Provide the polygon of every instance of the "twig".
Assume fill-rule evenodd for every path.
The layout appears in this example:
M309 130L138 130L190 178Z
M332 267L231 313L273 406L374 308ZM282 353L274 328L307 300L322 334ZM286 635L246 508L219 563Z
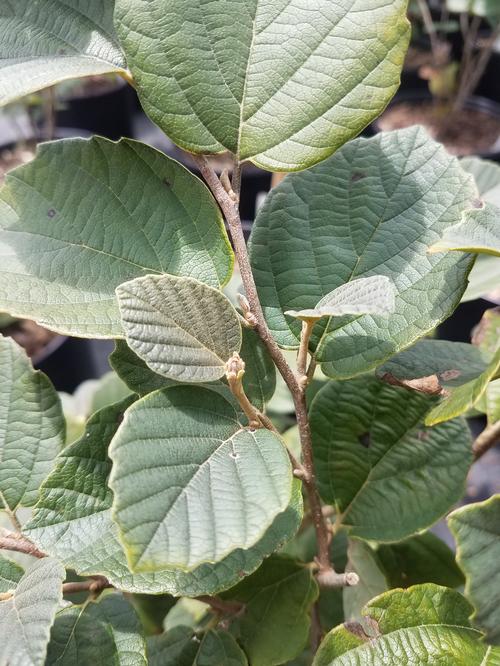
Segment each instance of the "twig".
M430 10L426 0L417 0L425 27L430 39L433 58L434 63L437 64L439 60L439 41L435 24Z
M7 530L3 530L0 534L0 549L23 553L29 555L39 558L43 558L47 556L44 552L40 551L35 545L25 537L18 533L10 532Z
M486 452L500 441L500 421L498 421L492 425L486 427L475 440L473 444L473 452L475 461L479 460Z
M226 614L236 615L241 613L245 609L245 605L239 602L233 601L227 601L215 596L203 595L196 597L197 600L210 606L212 610L219 614L225 615Z
M64 594L71 594L83 592L89 592L96 595L105 589L114 587L105 577L97 576L89 580L64 583L62 588Z
M10 521L16 532L21 533L22 527L20 522L17 516L15 511L10 508L6 499L2 492L0 490L0 501L3 506L1 507L6 513Z
M309 352L309 343L314 326L316 322L315 320L302 320L302 328L299 351L297 358L297 369L299 376L299 381L302 387L306 386L308 382L308 377L307 364Z
M238 401L249 422L249 427L253 429L257 429L263 426L261 421L259 412L251 403L246 394L242 382L245 370L245 364L237 352L234 352L233 355L226 364L226 377L231 391Z
M196 164L218 203L226 219L231 236L244 288L251 312L256 322L255 329L269 352L293 397L300 437L305 475L303 480L306 488L317 539L318 560L321 571L333 571L329 552L330 536L327 523L322 513L320 496L317 489L313 459L311 435L308 418L305 394L294 373L290 367L268 328L264 317L253 275L243 232L238 207L228 194L214 171L204 156L193 156ZM234 169L240 169L239 164Z

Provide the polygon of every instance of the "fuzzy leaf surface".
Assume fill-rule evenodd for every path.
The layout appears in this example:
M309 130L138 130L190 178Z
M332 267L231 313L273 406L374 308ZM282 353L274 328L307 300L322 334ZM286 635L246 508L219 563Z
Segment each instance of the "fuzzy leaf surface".
M118 34L134 77L142 104L147 114L174 142L191 152L206 154L230 151L240 160L249 160L269 170L284 171L303 169L327 157L347 141L354 137L385 108L399 85L400 72L408 41L408 26L405 0L364 0L359 5L345 0L317 0L313 7L296 0L246 0L242 2L215 1L208 5L189 0L117 0L115 16Z
M149 275L120 285L116 291L124 329L128 345L155 372L173 380L197 383L208 382L220 379L225 373L225 365L234 352L240 352L242 340L241 327L237 313L227 298L220 291L192 278L181 278L169 275L157 276Z
M474 625L485 632L487 642L500 645L500 611L496 592L500 583L500 574L497 563L500 550L500 495L496 495L483 502L466 506L455 511L448 517L448 523L457 543L457 559L466 577L465 595L473 605L475 610L472 619Z
M259 541L278 515L287 509L292 493L292 471L284 443L270 431L263 429L253 431L244 429L233 406L222 397L207 389L180 386L153 393L135 403L125 414L124 419L112 441L109 453L114 465L109 482L114 494L113 510L131 569L137 571L156 571L170 566L192 571L201 564L219 562L236 549L248 549Z
M420 128L414 127L351 142L330 159L306 172L290 175L269 195L254 224L250 244L251 260L264 313L273 334L281 346L295 348L299 345L300 323L286 317L285 311L314 308L321 299L338 287L356 279L381 275L390 279L396 290L395 312L391 316L373 315L341 317L316 324L310 345L326 375L336 378L348 378L372 369L431 330L452 312L464 292L473 257L461 254L429 255L426 250L441 237L445 229L461 220L463 214L477 198L477 190L471 176L463 171L458 160L452 157Z
M3 2L0 8L0 105L4 105L29 94L65 80L114 72L122 72L126 68L125 59L114 32L113 23L114 0L15 0L15 2Z
M10 338L0 336L0 378L2 387L0 393L0 509L5 507L13 511L20 506L30 507L36 502L40 485L52 468L54 460L65 443L65 422L58 395L49 379L42 372L34 371L30 361L23 350Z
M115 143L100 137L89 139L70 139L43 144L32 162L9 173L0 194L0 308L12 314L34 320L52 330L82 337L124 337L114 290L120 283L148 274L172 274L193 277L217 288L227 281L232 270L233 257L219 211L208 189L182 166L151 147L128 139Z
M344 315L359 315L364 314L387 315L394 311L395 303L395 296L393 287L390 280L384 276L374 276L366 278L360 278L347 283L335 289L320 300L314 309L298 311L287 311L286 315L305 320L314 320L326 317L338 317Z
M44 558L35 562L21 577L12 597L0 602L0 635L3 639L0 643L0 664L16 666L44 666L50 631L57 611L62 601L62 583L65 577L64 567L56 559Z
M446 588L430 584L417 586L404 590L394 590L381 595L368 603L363 612L365 624L370 627L369 634L364 633L360 625L342 625L331 631L324 640L313 662L314 666L399 666L403 664L444 664L451 666L495 666L499 663L500 651L483 643L481 633L471 628L468 619L471 607L459 593Z
M500 208L488 203L485 208L468 212L465 217L464 221L445 230L443 237L429 249L431 253L439 253L449 251L459 251L500 256Z
M43 550L58 558L69 568L84 576L100 574L106 576L114 586L124 591L150 594L169 593L178 596L196 596L215 593L233 586L244 576L253 572L266 556L277 550L296 533L302 519L301 482L294 480L292 500L286 510L275 519L272 525L255 546L247 550L237 549L216 565L203 564L192 572L184 572L178 569L166 569L153 573L133 573L129 570L123 548L119 540L117 527L111 518L112 493L108 485L111 463L107 454L109 443L116 431L130 402L126 401L102 410L91 418L81 439L65 449L59 457L55 469L42 486L33 518L24 532Z
M459 419L431 428L424 426L423 422L434 401L432 397L386 385L371 377L364 377L346 382L329 382L316 396L311 407L311 427L319 490L325 502L336 506L341 522L353 536L381 542L399 541L433 524L462 496L466 477L472 459L470 434L465 421Z

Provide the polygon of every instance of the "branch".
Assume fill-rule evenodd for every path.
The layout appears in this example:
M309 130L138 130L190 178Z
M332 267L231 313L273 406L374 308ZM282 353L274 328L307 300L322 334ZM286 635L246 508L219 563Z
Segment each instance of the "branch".
M316 532L318 551L318 562L321 572L333 571L330 559L329 546L331 537L326 520L322 513L321 502L317 488L312 450L312 445L305 394L294 372L290 367L268 328L259 299L242 228L238 205L229 194L204 156L195 155L194 159L202 175L219 205L227 222L250 310L256 330L267 349L293 397L300 436L305 473L303 480L307 491L310 509ZM239 195L238 187L240 180L240 165L236 163L233 175L232 189Z
M476 439L473 444L474 461L479 460L486 452L500 441L500 420L495 423L485 428Z
M89 592L95 595L99 594L102 590L114 587L104 576L96 576L89 580L64 583L62 588L64 594L70 594L84 592Z
M0 534L0 549L23 553L29 555L39 558L43 558L47 556L44 552L40 551L35 545L25 537L18 533L7 531L9 530L3 530Z
M197 600L210 606L212 610L219 614L225 615L226 614L236 615L241 613L245 609L245 605L242 603L234 601L227 601L215 596L203 595L196 597Z

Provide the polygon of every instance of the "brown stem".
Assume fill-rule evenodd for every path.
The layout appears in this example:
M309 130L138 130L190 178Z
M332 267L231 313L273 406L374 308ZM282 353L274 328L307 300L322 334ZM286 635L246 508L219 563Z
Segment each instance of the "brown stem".
M237 352L234 352L233 355L226 364L226 377L231 391L238 401L249 422L249 427L255 429L260 428L262 424L258 410L252 405L245 392L242 382L245 370L245 364Z
M486 427L475 440L473 444L473 448L474 460L476 461L482 457L486 452L500 441L500 420L492 425Z
M212 610L219 614L240 614L245 607L242 603L234 601L227 601L214 596L205 595L197 596L197 600L210 606Z
M306 385L308 381L307 364L309 352L309 343L313 329L315 324L315 320L302 320L302 328L299 351L297 358L297 369L299 376L299 380L302 386Z
M204 156L193 156L196 164L222 210L228 225L243 284L251 311L256 323L255 329L266 347L290 391L294 401L301 443L305 472L304 481L316 532L318 551L318 561L321 570L331 570L329 551L330 536L327 523L321 511L321 502L316 484L311 437L304 391L277 344L267 326L258 295L243 233L238 207L228 194L214 171ZM241 168L237 164L236 169Z
M97 576L89 580L64 583L62 588L64 594L71 594L83 592L89 592L95 594L97 594L103 590L108 588L112 588L113 586L105 577Z
M474 68L474 49L477 41L478 33L481 23L481 19L475 16L469 26L468 17L463 20L461 15L462 27L462 32L464 36L464 48L462 60L460 68L459 83L459 88L453 106L454 113L461 111L471 92L473 90L470 85L470 80L473 75ZM468 23L466 28L464 22Z
M426 0L417 0L425 27L430 39L433 58L434 63L437 64L439 59L439 39L438 39L436 27L433 20L432 15Z
M10 532L6 530L2 530L0 537L0 549L23 553L29 555L39 558L46 557L46 554L41 551L30 541L19 533Z
M15 511L10 508L5 497L0 490L0 503L4 506L0 506L6 513L10 521L16 532L21 533L22 527L20 522Z

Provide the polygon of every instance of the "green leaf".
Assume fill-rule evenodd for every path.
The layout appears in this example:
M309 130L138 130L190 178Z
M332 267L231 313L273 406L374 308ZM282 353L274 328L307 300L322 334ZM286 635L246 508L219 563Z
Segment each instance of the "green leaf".
M355 571L359 577L359 583L354 586L348 586L343 589L343 606L346 621L362 621L361 611L370 600L386 591L388 587L384 571L381 566L376 553L369 545L358 539L349 539L347 571Z
M57 561L51 558L43 558L35 562L22 576L11 597L0 602L0 635L3 639L0 643L0 663L24 666L44 666L50 631L56 612L62 601L62 583L65 577L64 567Z
M488 294L496 291L500 282L500 258L489 255L478 255L471 272L469 275L469 283L461 302L467 302L484 297Z
M398 543L381 545L375 550L382 565L391 588L402 587L404 588L423 583L433 583L453 588L463 585L464 577L456 562L454 553L443 541L430 532L425 532Z
M257 568L265 557L282 547L296 532L302 520L301 481L294 480L292 499L285 512L279 515L257 544L248 550L236 550L216 565L202 565L192 572L168 569L152 574L132 574L128 569L124 552L119 540L117 526L111 519L112 494L108 487L108 478L112 466L107 456L108 445L118 427L128 403L124 401L97 414L88 422L86 434L60 455L55 469L42 486L39 501L34 511L33 519L25 529L25 533L44 551L56 556L69 568L84 576L100 574L106 576L117 588L130 592L157 594L164 593L193 596L216 593L230 587Z
M15 588L23 576L24 569L16 563L1 555L0 556L0 593L5 593Z
M161 635L148 638L148 660L149 666L246 666L248 663L245 655L232 636L225 631L209 630L201 640L194 634L190 627L179 626Z
M286 315L303 320L315 321L325 317L338 317L351 314L361 315L362 314L389 315L395 310L395 295L394 288L390 280L384 276L374 276L354 280L338 287L321 299L313 309L285 312Z
M285 663L299 655L305 647L309 634L311 608L318 596L318 588L311 569L286 557L272 556L264 562L256 572L232 589L224 593L224 597L245 603L245 612L232 623L231 627L245 651L252 666L272 666Z
M443 396L443 400L432 409L425 419L426 425L434 425L465 413L477 403L486 390L490 381L496 374L500 365L500 349L494 353L489 349L482 349L473 345L436 340L422 340L412 347L395 356L377 369L377 376L391 384L403 385L410 389ZM500 319L500 314L489 323L496 329L495 319Z
M224 631L209 630L204 636L202 640L195 660L192 666L247 666L248 662L244 653L231 635Z
M116 144L99 136L88 140L72 139L42 144L34 161L11 172L0 194L0 308L16 315L35 320L46 327L60 332L86 337L124 337L114 288L125 281L152 273L186 275L218 287L229 279L233 258L219 210L207 188L181 165L146 145L125 138Z
M125 341L119 339L115 341L115 348L109 357L110 365L130 390L142 396L146 395L151 392L171 386L176 385L176 381L167 378L154 372L128 345Z
M239 352L242 341L241 327L236 310L221 292L195 279L168 275L158 276L149 275L120 285L116 291L124 329L129 347L154 371L170 379L187 382L209 382L222 378L225 373L225 365L234 352Z
M496 648L489 647L482 642L480 633L470 628L467 617L471 607L458 592L430 584L412 587L408 590L396 590L388 592L371 601L364 609L365 624L370 627L370 635L366 634L360 625L343 625L332 630L325 638L313 662L314 666L399 666L403 664L443 664L457 666L481 666L497 664L500 657L500 651Z
M243 334L240 355L245 363L245 373L243 377L243 385L246 395L257 409L263 410L274 394L276 389L276 371L274 363L269 353L258 335L254 330L247 328L243 328Z
M500 207L500 166L494 162L475 157L466 157L461 160L461 167L474 176L481 198L486 202Z
M177 144L191 152L206 154L230 151L240 160L249 160L267 169L281 171L303 169L327 157L359 132L381 113L397 90L409 35L405 0L364 0L363 5L355 8L341 0L319 0L307 8L290 0L249 0L242 4L217 0L207 5L188 0L155 0L145 3L138 0L116 0L117 31L135 80L141 102L147 114Z
M490 359L486 370L475 379L450 390L449 396L442 400L429 414L426 418L426 423L432 425L454 417L466 412L477 404L485 394L491 381L496 377L500 368L500 308L494 308L486 311L480 323L475 329L472 342L481 349L484 355L489 355Z
M352 141L329 160L306 172L288 176L268 197L253 226L250 247L253 268L266 319L278 343L285 347L298 348L301 323L286 318L285 311L314 308L319 301L333 290L358 278L382 275L390 279L396 290L396 310L391 316L369 315L344 317L317 324L313 333L311 346L326 375L345 379L366 372L432 330L454 310L464 292L473 257L459 254L429 255L426 249L440 238L447 227L456 224L478 196L471 176L463 172L457 159L450 156L419 127Z
M145 640L141 634L141 627L139 619L130 603L120 593L109 593L100 597L98 602L88 602L81 605L73 605L58 613L52 630L47 656L46 666L92 666L108 664L119 666L147 666Z
M125 59L115 36L113 26L114 0L87 0L84 4L79 0L39 0L35 3L30 0L17 0L13 2L4 2L0 8L0 104L3 105L41 89L68 79L114 72L123 73L126 68Z
M193 660L196 656L199 645L199 641L194 634L190 627L179 626L163 634L151 637L147 639L147 646L148 662L149 666L193 666Z
M461 251L500 256L500 208L487 203L484 208L468 212L462 222L446 229L441 239L430 248L430 253L439 253L449 251Z
M486 412L489 426L500 420L500 379L496 379L488 384L485 395L486 399Z
M498 558L500 554L500 495L496 495L483 502L463 507L453 512L448 519L448 523L457 543L457 559L466 577L465 594L475 608L472 618L473 624L486 633L486 639L489 643L500 644L500 610L497 593L500 582L500 572L498 566Z
M286 449L282 441L270 431L261 429L255 431L244 429L233 406L221 396L204 388L179 386L153 393L135 403L126 413L123 422L110 445L110 456L113 461L110 485L114 493L114 514L131 569L137 571L156 571L170 566L191 570L205 562L217 563L237 548L250 548L258 542L277 516L284 511L290 502L292 490L292 470Z
M335 505L339 513L338 522L348 528L351 536L383 542L399 541L433 524L463 495L465 480L472 459L470 434L465 421L458 419L432 428L424 427L423 420L435 401L430 396L385 385L375 378L366 376L347 382L330 382L318 393L311 406L310 419L319 490L325 503Z
M30 361L23 350L11 339L0 336L0 379L2 387L0 394L0 510L3 506L13 512L20 506L30 507L36 502L40 485L52 468L54 459L62 448L65 440L65 423L59 398L49 379L39 371L34 371Z

